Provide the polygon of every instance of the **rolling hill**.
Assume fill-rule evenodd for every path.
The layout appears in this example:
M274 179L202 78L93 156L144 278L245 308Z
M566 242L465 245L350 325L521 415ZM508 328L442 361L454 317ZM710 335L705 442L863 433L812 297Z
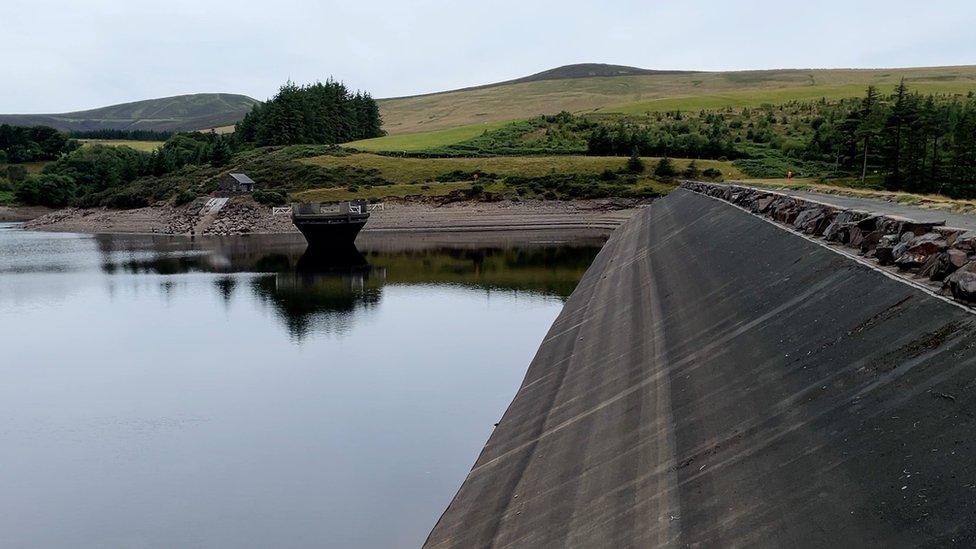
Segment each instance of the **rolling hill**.
M976 66L875 69L795 69L723 72L658 71L611 65L584 64L566 66L515 80L445 92L379 100L385 129L391 136L465 127L470 127L468 134L477 134L484 125L562 111L633 114L681 109L685 110L734 106L755 106L764 103L780 103L795 99L806 100L824 97L833 99L860 95L870 83L887 90L904 78L913 90L924 92L962 93L976 89Z
M89 110L58 114L26 114L0 115L0 123L16 125L45 125L68 131L79 131L105 129L172 131L190 131L232 125L241 119L259 101L243 95L219 93L201 93L146 100L115 105Z

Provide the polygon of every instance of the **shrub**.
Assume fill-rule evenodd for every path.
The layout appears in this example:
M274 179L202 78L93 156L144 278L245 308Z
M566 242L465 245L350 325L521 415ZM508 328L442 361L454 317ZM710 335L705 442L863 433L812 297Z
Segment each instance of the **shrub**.
M697 179L701 174L694 159L693 159L682 173L682 176L689 179Z
M722 177L722 172L715 168L708 168L702 172L702 176L708 179L716 180L720 180Z
M638 148L634 147L631 155L628 159L626 165L626 171L635 174L643 173L645 169L644 163L640 157Z
M24 166L10 165L7 168L7 179L12 183L17 183L21 182L25 180L27 176L27 171Z
M22 203L32 205L42 205L52 207L64 207L72 200L77 192L77 186L74 180L66 176L49 174L31 175L15 185L15 197Z
M666 157L661 158L657 164L654 171L654 175L665 178L674 177L677 173L670 158Z
M434 180L438 182L448 182L467 181L485 179L495 179L498 177L494 174L485 172L479 169L472 170L474 171L454 170L437 176Z
M268 206L283 205L287 200L287 196L285 192L277 190L263 190L259 189L252 192L252 198L259 203Z
M184 189L177 194L174 198L174 205L178 206L186 204L193 201L197 197L196 193L188 189Z

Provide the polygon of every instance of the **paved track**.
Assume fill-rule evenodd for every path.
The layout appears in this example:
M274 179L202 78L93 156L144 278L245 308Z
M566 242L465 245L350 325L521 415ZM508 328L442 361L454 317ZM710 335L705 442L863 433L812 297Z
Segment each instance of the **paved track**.
M808 546L974 546L976 535L976 317L716 200L679 190L635 216L616 231L579 284L543 342L516 396L454 499L429 536L427 547L499 547Z

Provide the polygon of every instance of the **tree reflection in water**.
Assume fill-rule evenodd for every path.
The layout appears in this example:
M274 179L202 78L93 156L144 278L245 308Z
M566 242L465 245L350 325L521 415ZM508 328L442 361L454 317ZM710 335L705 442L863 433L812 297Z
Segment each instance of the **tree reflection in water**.
M354 246L350 244L348 248L316 251L309 249L300 257L294 270L255 278L252 282L252 288L256 296L266 303L272 305L293 337L298 340L303 339L314 327L315 331L341 335L351 328L354 316L360 312L375 307L380 301L385 272L382 268L374 269Z
M293 337L300 340L315 330L336 334L346 333L357 315L375 308L381 299L383 285L448 285L491 292L525 293L565 300L602 246L602 240L509 242L497 241L455 241L442 237L410 235L379 235L363 239L362 252L354 246L324 251L306 250L305 242L293 235L255 235L248 237L194 240L132 235L102 235L95 237L102 273L109 275L176 275L184 273L221 273L211 284L226 305L246 285L263 303L271 307ZM181 291L168 277L163 282L168 296Z

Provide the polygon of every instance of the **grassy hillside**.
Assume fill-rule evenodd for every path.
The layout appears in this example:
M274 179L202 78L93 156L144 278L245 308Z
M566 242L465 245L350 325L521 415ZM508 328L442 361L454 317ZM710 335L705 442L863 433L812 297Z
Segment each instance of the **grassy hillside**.
M104 129L171 131L190 131L232 125L241 119L257 101L244 95L203 93L140 101L69 113L53 114L0 115L0 123L25 126L44 125L67 131L80 131Z
M503 177L511 176L538 177L553 174L579 174L596 175L606 170L614 171L623 169L627 159L622 157L573 155L520 157L512 156L477 158L405 158L363 153L343 156L335 155L324 155L305 159L300 162L319 167L331 168L344 167L377 174L385 180L397 184L412 184L444 179L446 174L483 172ZM728 178L740 178L744 175L729 162L698 160L697 164L700 169L717 168ZM674 165L682 171L689 161L676 159ZM647 166L654 166L658 158L643 158Z
M410 134L389 135L382 137L351 142L344 145L358 150L374 152L381 151L412 152L422 151L450 145L476 137L486 132L501 128L507 122L495 122L491 123L476 124L443 130Z
M730 106L757 106L764 103L779 103L795 99L854 97L860 95L868 84L878 85L887 94L903 77L914 90L922 92L963 93L976 88L976 66L892 69L771 70L763 71L674 73L544 79L481 87L420 96L380 100L385 131L392 135L409 134L525 118L562 111L636 114L680 109L689 110Z

